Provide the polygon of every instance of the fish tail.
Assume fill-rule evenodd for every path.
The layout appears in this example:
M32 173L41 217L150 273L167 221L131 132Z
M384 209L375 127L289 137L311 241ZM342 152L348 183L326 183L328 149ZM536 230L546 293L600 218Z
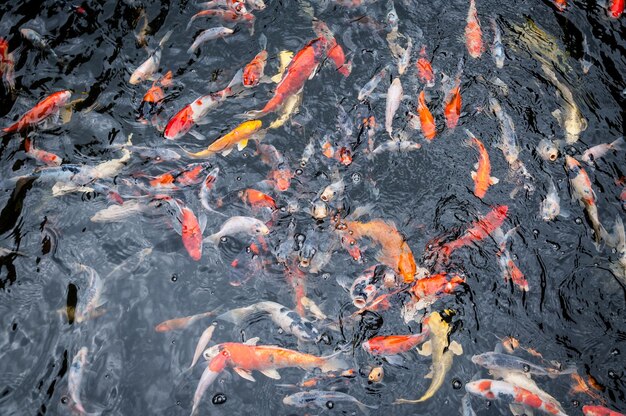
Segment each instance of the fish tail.
M320 368L323 372L330 372L344 370L350 368L349 364L339 356L345 352L342 350L330 355L323 357L324 363Z
M216 246L219 244L220 238L221 237L218 232L205 238L203 241L204 242L210 243Z
M233 309L222 314L216 317L217 320L221 320L229 322L235 325L240 325L251 315L255 312L253 308L243 307L241 308Z
M266 50L267 46L267 37L263 34L261 34L259 38L259 43L260 47L262 50Z
M615 151L623 150L624 146L624 138L623 136L613 141L610 145L611 149Z
M163 36L159 43L159 48L162 48L164 44L168 41L173 32L173 30L170 30Z

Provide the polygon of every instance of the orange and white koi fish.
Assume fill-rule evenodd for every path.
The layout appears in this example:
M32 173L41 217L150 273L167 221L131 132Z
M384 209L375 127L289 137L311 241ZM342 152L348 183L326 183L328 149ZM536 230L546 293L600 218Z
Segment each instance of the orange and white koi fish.
M467 24L465 30L466 45L468 52L472 58L479 58L482 54L483 50L482 33L475 4L475 0L470 0L470 5L467 18Z
M404 319L407 323L414 319L418 311L425 309L434 303L444 295L451 294L455 292L459 286L466 282L461 276L455 274L451 275L446 273L441 273L432 276L424 277L414 281L409 290L412 297L409 301L405 302L403 306L402 313Z
M249 139L259 132L262 126L262 121L258 120L250 120L242 123L230 132L216 140L204 150L199 152L193 153L185 151L188 156L194 158L207 158L219 153L225 156L229 155L236 146L241 152L247 145Z
M447 257L455 250L472 244L475 242L483 240L490 235L502 225L507 216L509 206L503 205L501 206L495 206L488 214L477 221L459 238L451 242L444 244L441 250L444 256Z
M430 333L428 327L425 327L422 333L406 335L396 335L378 336L370 339L362 344L362 348L367 352L375 356L390 356L400 354L411 350L426 341Z
M623 0L612 0L611 5L610 5L608 10L610 18L611 17L617 19L621 16L624 10L625 6L625 1Z
M37 149L33 147L30 139L26 138L24 142L24 146L26 154L34 159L47 165L48 166L60 166L63 160L58 156L54 154L41 149Z
M157 118L162 110L161 105L165 97L164 89L169 87L173 84L172 77L172 71L168 71L165 75L158 80L154 82L150 89L147 91L142 100L139 110L138 120L144 124L151 124L158 127Z
M417 109L419 114L421 130L424 136L428 140L433 140L436 135L436 127L433 116L426 104L425 97L425 92L421 91L419 96Z
M421 82L427 87L433 87L435 83L434 73L432 67L432 65L426 54L426 45L423 45L420 51L419 57L416 63L416 67L418 71L418 76Z
M602 406L592 405L585 405L582 409L584 416L625 416L624 414L607 408Z
M348 234L355 239L368 238L381 245L381 250L377 256L378 260L398 272L403 278L406 283L413 282L416 271L416 265L413 254L404 237L397 229L394 225L383 220L376 219L368 222L363 222L346 220L337 227L341 234Z
M489 157L484 145L481 141L468 130L466 128L466 134L468 135L469 139L468 145L473 147L479 152L478 162L475 167L477 170L470 173L475 185L474 190L474 195L481 199L484 198L489 186L497 184L500 181L496 178L491 176L491 167Z
M201 378L195 393L192 405L192 415L196 413L199 402L204 392L212 383L222 371L229 367L242 377L250 381L256 381L250 372L257 371L272 379L280 379L280 375L277 370L285 368L299 368L307 370L320 369L324 372L330 372L348 368L349 366L335 354L324 357L316 356L274 346L257 346L258 338L253 338L243 343L223 343L205 350L203 356L209 363Z
M167 42L173 31L169 31L163 36L156 49L151 54L148 59L141 64L131 75L129 82L131 85L135 85L152 78L153 74L157 72L159 67L162 53L162 49L165 43Z
M68 89L51 94L38 103L30 110L25 113L17 122L10 126L3 129L3 133L17 133L34 126L59 113L62 108L68 104L72 93Z
M561 409L560 404L549 399L541 394L541 396L524 388L515 386L504 381L483 379L472 381L466 384L465 388L468 393L483 397L489 400L494 400L506 398L514 403L520 404L543 412L547 414L558 416L567 416Z
M261 48L262 50L254 57L252 61L245 66L243 73L242 84L243 82L244 87L249 88L257 86L264 76L264 71L267 61L268 54L266 48L267 41L265 35L261 35L260 40Z
M208 113L215 108L227 98L235 94L241 90L236 87L241 83L243 70L239 70L235 75L227 87L222 90L202 96L186 106L170 119L164 131L164 138L170 140L175 140L183 136L192 129L194 125L204 122Z
M577 160L567 154L565 158L571 189L572 197L578 200L581 205L585 208L588 218L591 223L594 230L596 243L598 243L607 236L607 232L599 220L596 202L596 196L591 186L591 182L588 175Z
M151 179L149 183L151 187L155 188L176 189L181 186L185 186L194 185L202 181L202 176L206 170L212 166L207 162L204 163L197 163L191 164L183 168L164 173Z

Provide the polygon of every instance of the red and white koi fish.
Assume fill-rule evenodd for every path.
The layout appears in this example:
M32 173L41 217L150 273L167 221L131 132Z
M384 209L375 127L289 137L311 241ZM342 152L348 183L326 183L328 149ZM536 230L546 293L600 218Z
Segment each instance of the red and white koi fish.
M584 405L582 409L584 416L625 416L624 414L607 408L602 406ZM623 8L623 3L622 6Z
M457 240L444 244L440 251L447 257L455 250L472 244L475 242L483 240L490 235L502 225L507 216L509 206L503 205L501 206L495 206L488 214L477 221L460 237Z
M58 156L52 153L39 149L33 147L30 139L26 138L24 142L24 146L26 154L34 159L47 165L48 166L60 166L63 160Z
M266 48L267 40L265 35L261 35L260 40L261 48L262 50L254 57L252 61L244 67L242 82L244 87L249 88L257 86L264 76L264 70L267 62L268 54Z
M25 113L17 122L10 126L3 129L3 133L14 133L21 132L26 129L34 126L59 113L62 108L68 104L72 93L68 89L51 94L38 103L30 110Z
M154 82L150 89L145 94L140 105L138 119L143 124L151 124L158 128L158 116L162 110L161 106L165 97L164 89L169 87L173 84L172 77L172 71L168 71L165 75L158 80Z

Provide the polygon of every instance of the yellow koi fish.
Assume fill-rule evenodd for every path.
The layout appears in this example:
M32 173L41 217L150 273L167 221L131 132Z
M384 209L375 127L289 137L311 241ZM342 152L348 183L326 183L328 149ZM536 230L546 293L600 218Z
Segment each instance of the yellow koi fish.
M246 147L249 139L261 129L263 123L259 120L251 120L242 123L234 129L225 135L219 138L212 143L204 150L199 152L193 153L185 151L188 156L194 158L207 158L212 156L217 153L220 153L224 156L228 155L233 149L236 146L240 151Z

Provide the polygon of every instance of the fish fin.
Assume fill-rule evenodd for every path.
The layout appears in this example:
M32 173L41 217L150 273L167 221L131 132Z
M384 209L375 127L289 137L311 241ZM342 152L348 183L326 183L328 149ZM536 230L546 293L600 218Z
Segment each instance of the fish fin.
M260 370L261 373L267 377L268 377L275 380L279 380L282 378L276 369L267 369L265 370Z
M252 375L250 371L246 370L237 367L232 369L241 377L252 382L254 382L256 381L254 377Z
M189 133L191 135L198 140L205 141L207 140L206 136L194 130L190 130Z
M274 83L279 83L281 81L282 77L283 74L279 73L275 75L271 77L270 76L270 80Z
M430 372L423 377L426 379L432 379L434 376L434 372L431 367L431 369Z
M616 151L623 150L624 148L624 137L622 136L614 141L609 145L612 150Z
M474 169L477 170L478 170L479 166L479 164L477 161L473 166Z
M490 177L489 182L490 180L490 185L495 185L499 183L499 179L495 177L491 176L493 177Z
M72 108L67 107L63 107L60 111L60 118L63 124L66 124L70 122L73 114Z
M262 50L265 50L267 47L267 37L263 34L262 33L259 37L259 45Z
M168 41L171 35L173 34L173 30L171 30L167 32L160 41L159 44L159 48L162 48L164 44Z
M475 180L477 176L477 172L473 171L471 171L471 176L472 180Z
M384 356L385 361L386 361L390 364L396 366L403 366L405 362L405 359L400 355L392 355L388 356Z
M455 341L453 341L449 344L448 348L452 353L459 356L463 354L463 349L461 344Z
M204 233L205 230L207 225L207 218L206 214L202 213L199 216L199 224L201 232L202 233Z
M218 232L203 239L203 242L207 243L211 243L216 246L219 244L220 238L221 237Z
M237 148L240 152L241 151L246 147L248 143L248 139L247 138L243 140L242 139L239 143L238 141Z
M249 339L244 342L244 345L253 345L251 346L257 345L257 344L260 339L259 337L254 337Z
M317 73L319 69L320 65L316 65L316 66L311 73L311 74L308 79L308 80L312 80L314 78Z
M346 361L339 357L345 351L339 351L335 353L328 356L322 357L325 361L325 362L320 368L322 372L330 372L348 369L350 367Z
M423 356L428 356L432 354L432 342L429 340L428 340L421 345L421 348L417 348L419 354Z
M562 111L559 109L555 109L551 114L558 122L560 125L562 122Z
M228 148L221 152L222 156L227 156L232 152L233 148Z
M571 215L569 211L562 208L561 208L559 213L558 216L562 216L561 217L566 219L570 217Z

